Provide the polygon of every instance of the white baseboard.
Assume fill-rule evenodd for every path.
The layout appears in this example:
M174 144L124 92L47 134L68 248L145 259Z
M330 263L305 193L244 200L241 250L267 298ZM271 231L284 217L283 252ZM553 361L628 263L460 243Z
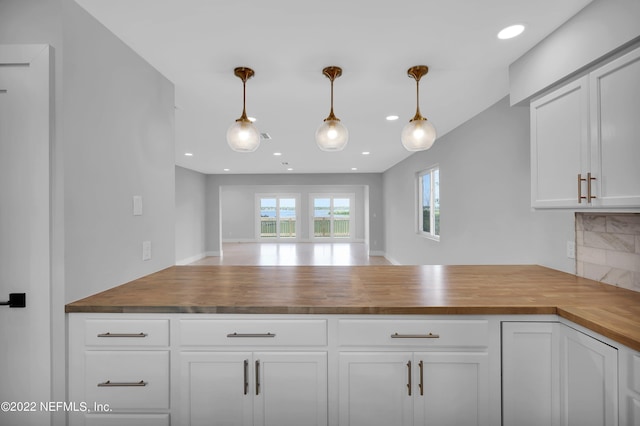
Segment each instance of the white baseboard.
M385 257L385 252L383 251L371 250L373 251L369 251L369 255L372 256L381 256Z
M197 255L196 255L186 258L176 261L176 265L186 265L192 263L201 259L207 256L207 253L201 253Z

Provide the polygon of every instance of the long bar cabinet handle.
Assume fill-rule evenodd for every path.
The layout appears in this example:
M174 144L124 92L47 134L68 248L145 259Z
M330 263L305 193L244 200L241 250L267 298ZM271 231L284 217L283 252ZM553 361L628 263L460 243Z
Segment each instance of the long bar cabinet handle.
M260 391L260 371L259 373L260 367L260 362L261 361L257 360L255 362L255 377L256 391L256 395L259 395Z
M419 383L420 395L423 396L424 394L424 380L423 376L424 364L422 360L420 360L418 366L419 364Z
M582 202L582 200L586 200L588 198L587 197L582 195L582 182L586 181L588 179L582 178L582 174L578 174L577 180L578 190L578 203L581 204Z
M403 334L395 333L390 336L392 338L417 338L432 339L436 339L440 337L439 334L435 334L430 332L431 333L425 334Z
M408 381L407 385L408 391L408 396L411 396L412 394L412 374L411 361L408 361L407 365L408 371Z
M138 382L112 382L109 380L105 381L107 382L98 383L97 386L100 387L143 387L147 386L147 382L143 381L145 380L141 380Z
M244 385L243 383L244 389L244 395L246 395L248 394L249 384L248 374L249 364L249 360L245 359L244 362Z
M106 333L102 333L97 335L97 337L102 338L108 337L129 338L143 338L148 336L148 334L142 332L140 333L112 333L108 332Z
M276 337L276 334L272 333L239 333L235 332L233 333L227 334L228 339L229 338L272 338Z
M592 186L591 181L597 179L594 177L592 177L591 172L588 172L587 175L587 194L588 202L590 203L592 199L594 199L597 197L592 195Z

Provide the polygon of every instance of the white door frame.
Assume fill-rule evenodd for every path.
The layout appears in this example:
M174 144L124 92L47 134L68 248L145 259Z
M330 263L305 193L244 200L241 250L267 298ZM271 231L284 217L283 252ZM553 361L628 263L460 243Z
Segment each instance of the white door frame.
M2 202L21 204L11 206L14 210L11 217L20 216L19 226L28 228L26 235L8 232L8 243L0 253L5 259L12 259L3 264L12 266L11 270L0 276L2 293L0 299L7 298L9 292L26 293L26 308L13 308L1 307L4 325L3 337L17 335L19 339L12 339L15 347L12 355L10 345L6 360L20 365L0 365L5 385L11 390L2 397L14 398L17 402L32 401L38 404L37 411L6 418L15 425L52 423L63 424L65 413L52 413L41 409L40 402L55 401L53 394L62 401L66 373L64 361L65 334L63 303L52 310L52 288L51 284L52 208L51 150L53 134L53 123L52 48L47 45L0 45L0 67L6 69L13 67L25 69L12 87L18 87L18 80L24 89L17 98L9 98L11 88L0 94L12 102L17 99L28 112L21 123L27 130L20 134L24 139L26 146L11 146L8 140L0 141L15 163L6 170L13 177L21 176L19 182L3 182L3 194L13 194ZM52 351L56 349L62 353L62 361L52 369ZM54 386L53 369L59 382ZM62 301L64 293L63 287L59 292ZM20 382L13 384L18 377ZM0 420L5 413L0 413Z

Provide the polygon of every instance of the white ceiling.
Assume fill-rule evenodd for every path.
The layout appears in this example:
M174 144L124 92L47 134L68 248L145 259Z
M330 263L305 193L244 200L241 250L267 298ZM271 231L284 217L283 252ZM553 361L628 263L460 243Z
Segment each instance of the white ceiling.
M341 173L382 172L410 155L400 144L401 129L415 113L415 82L405 73L412 65L427 64L431 70L420 82L421 112L433 123L441 137L508 94L508 66L592 0L395 0L391 1L351 0L300 1L292 0L76 0L83 7L176 85L176 165L206 173ZM242 82L232 72L236 66L250 66L257 74L247 82L247 114L257 118L256 127L272 136L253 153L235 153L226 144L226 130L242 113ZM342 66L343 74L334 84L334 112L349 129L350 139L345 151L329 153L317 149L313 135L330 110L330 82L321 72L328 65ZM502 27L517 23L526 24L526 32L513 40L500 40L495 36ZM384 120L390 113L401 116L395 123Z

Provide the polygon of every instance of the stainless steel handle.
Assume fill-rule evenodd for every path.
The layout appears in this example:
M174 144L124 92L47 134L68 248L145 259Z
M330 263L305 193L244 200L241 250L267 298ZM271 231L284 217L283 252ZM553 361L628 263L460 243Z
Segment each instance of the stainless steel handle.
M102 333L97 335L97 337L102 338L114 337L125 338L143 338L147 336L148 334L142 332L140 333L112 333L108 332L106 333Z
M249 362L248 360L244 360L244 395L247 395L249 386L248 375Z
M583 179L581 174L578 174L577 180L578 190L578 203L581 204L582 200L588 198L584 196L582 196L582 182L586 181L586 180L584 177Z
M587 197L589 204L591 201L591 200L596 198L596 196L593 196L592 193L592 187L591 182L592 180L596 180L596 178L592 176L590 172L588 172L587 175Z
M408 361L407 365L408 371L408 381L407 385L408 391L408 395L411 396L412 394L412 376L411 361Z
M261 361L257 360L255 362L255 375L256 391L256 395L259 395L260 391L260 372L259 374L260 366L260 362Z
M234 333L227 334L228 339L229 338L272 338L276 337L276 334L272 333L238 333L234 332Z
M422 360L419 363L419 377L420 381L419 383L420 395L423 396L424 394L424 387L423 374L424 364Z
M109 380L105 381L107 382L98 383L97 386L100 387L145 387L148 383L142 380L138 382L112 382Z
M403 334L395 333L390 336L392 338L420 338L431 339L435 339L440 337L439 334L430 333L426 334Z

